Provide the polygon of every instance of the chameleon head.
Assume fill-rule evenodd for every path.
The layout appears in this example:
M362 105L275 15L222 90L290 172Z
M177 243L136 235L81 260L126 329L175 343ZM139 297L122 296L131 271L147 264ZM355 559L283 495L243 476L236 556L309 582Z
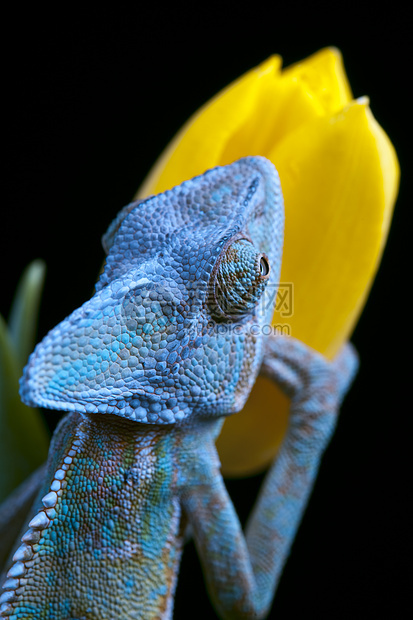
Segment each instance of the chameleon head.
M21 384L21 398L29 405L86 413L111 413L144 423L171 424L193 415L215 416L228 415L240 410L249 394L261 364L264 327L271 322L279 278L283 237L283 205L278 176L273 165L262 157L247 157L227 166L215 168L166 192L124 207L102 240L107 254L104 272L97 283L95 295L50 332L36 348L25 369Z

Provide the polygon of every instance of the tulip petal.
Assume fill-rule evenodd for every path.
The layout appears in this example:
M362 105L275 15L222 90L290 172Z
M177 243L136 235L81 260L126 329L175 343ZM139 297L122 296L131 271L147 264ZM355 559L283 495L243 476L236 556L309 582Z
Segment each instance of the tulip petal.
M274 383L264 377L258 377L255 383L247 402L242 411L226 419L216 444L222 467L223 474L227 477L239 477L248 476L263 471L273 460L279 448L287 429L289 406L289 400Z
M332 47L323 49L304 60L290 66L283 71L283 78L289 80L299 80L305 87L307 92L311 94L323 107L324 115L331 115L337 112L352 101L353 97L349 83L345 72L341 52L336 48Z
M269 157L279 170L285 200L286 226L281 282L292 282L294 286L294 315L288 318L291 334L331 358L350 336L364 304L382 253L398 188L399 169L396 155L389 139L374 118L365 99L353 103L333 118L321 118L301 127L274 148ZM237 476L250 474L265 468L274 457L287 427L288 403L275 386L271 389L265 380L259 378L243 411L226 421L217 443L224 473ZM276 312L272 324L286 324L286 319Z
M270 155L279 172L282 183L286 213L285 240L281 281L294 283L294 314L289 320L291 334L331 358L349 337L361 310L378 265L388 228L398 184L398 166L392 145L373 117L365 99L354 102L332 118L324 117L302 127L275 146ZM276 314L273 319L278 323L283 317Z
M229 138L225 148L216 164L226 165L242 157L252 155L267 155L272 146L301 125L323 114L323 108L317 99L311 95L303 82L295 79L286 79L282 74L281 78L262 81L260 96L257 100L254 111L237 129Z

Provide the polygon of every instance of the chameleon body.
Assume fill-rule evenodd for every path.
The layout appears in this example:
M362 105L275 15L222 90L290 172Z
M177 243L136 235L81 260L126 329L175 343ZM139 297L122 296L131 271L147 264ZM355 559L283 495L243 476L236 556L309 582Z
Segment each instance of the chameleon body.
M94 296L48 334L29 359L20 388L25 403L69 412L55 431L45 476L31 520L14 555L1 600L0 617L12 619L84 620L172 618L174 591L185 530L189 523L197 547L210 594L221 618L264 618L271 604L276 585L313 483L322 453L334 428L338 408L356 370L356 356L348 344L332 363L293 338L263 335L263 327L270 324L281 265L284 215L280 184L274 166L262 157L250 157L210 171L171 190L123 208L102 241L108 256ZM214 443L225 416L241 411L259 371L277 382L291 398L290 426L282 448L267 476L244 535L224 485Z

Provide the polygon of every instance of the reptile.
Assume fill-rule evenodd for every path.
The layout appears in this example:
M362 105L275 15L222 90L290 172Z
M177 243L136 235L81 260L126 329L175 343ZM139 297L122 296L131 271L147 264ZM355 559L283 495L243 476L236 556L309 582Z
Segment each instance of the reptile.
M12 556L1 600L1 618L47 620L171 619L174 593L184 540L188 530L193 536L212 601L220 618L264 618L268 614L281 573L318 470L320 459L336 424L339 407L359 364L354 350L348 342L332 362L293 337L268 334L281 267L284 220L283 199L278 175L272 163L261 157L247 157L227 166L217 167L162 194L131 203L120 212L102 239L107 258L93 297L49 332L30 357L21 382L21 396L25 404L68 412L55 431L44 476L29 522ZM281 448L266 477L244 533L222 479L215 441L225 418L241 410L259 373L275 381L291 399L289 426Z

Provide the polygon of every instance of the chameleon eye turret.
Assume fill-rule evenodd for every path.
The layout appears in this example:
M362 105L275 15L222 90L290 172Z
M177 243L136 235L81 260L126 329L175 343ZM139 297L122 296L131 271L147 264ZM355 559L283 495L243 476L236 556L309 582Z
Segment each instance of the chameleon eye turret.
M239 239L227 245L218 262L212 277L211 296L210 306L213 317L218 321L227 320L240 320L254 310L258 304L266 287L270 274L270 267L268 257L264 253L257 251L252 242L246 239Z

